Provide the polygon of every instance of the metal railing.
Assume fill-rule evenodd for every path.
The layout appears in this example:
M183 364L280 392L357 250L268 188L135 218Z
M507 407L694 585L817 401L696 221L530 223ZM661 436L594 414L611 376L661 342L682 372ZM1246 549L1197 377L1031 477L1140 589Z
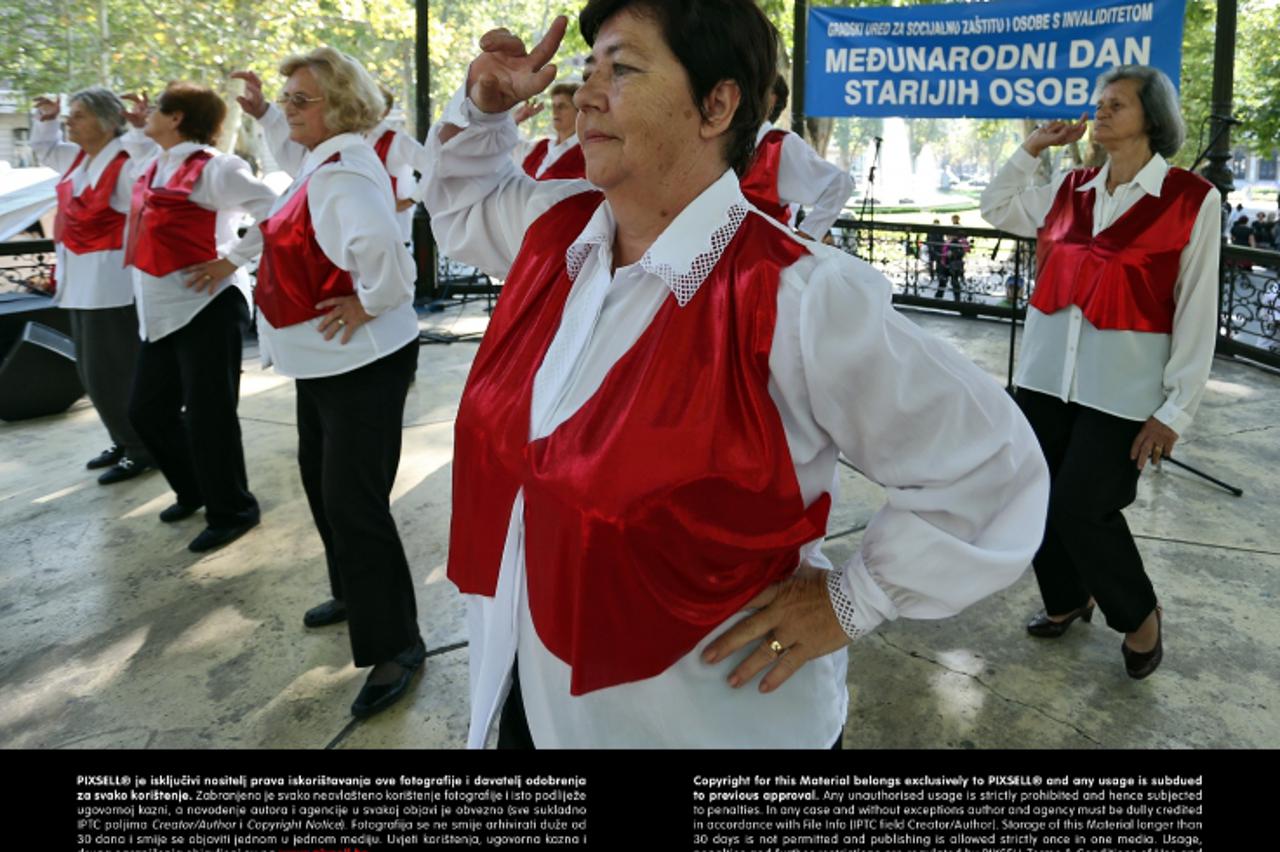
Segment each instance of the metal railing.
M1220 320L1217 350L1223 354L1246 358L1280 369L1280 252L1228 246L1223 248L1220 281Z
M48 292L51 285L55 255L53 240L15 240L0 243L0 292Z
M1010 326L1010 374L1012 370L1018 324L1025 318L1026 303L1034 284L1035 241L988 228L937 226L925 223L873 222L843 218L834 223L833 238L837 246L875 265L893 284L893 303L953 312L963 316L1008 319ZM1280 252L1224 245L1220 270L1218 353L1280 368ZM55 259L52 240L15 240L0 243L0 292L42 292L49 284ZM439 257L438 281L446 287L444 295L491 295L495 285L477 271ZM961 263L945 264L938 244L956 234L964 234L969 245Z
M892 283L894 304L950 311L966 316L996 317L1010 320L1010 375L1012 371L1018 322L1025 319L1027 301L1035 285L1035 240L988 228L940 226L922 223L872 222L843 218L835 222L833 239L839 247L875 265ZM1280 252L1224 245L1219 275L1219 327L1216 352L1280 369ZM970 247L959 270L941 270L937 250L930 252L931 232L946 239L957 233L966 235Z

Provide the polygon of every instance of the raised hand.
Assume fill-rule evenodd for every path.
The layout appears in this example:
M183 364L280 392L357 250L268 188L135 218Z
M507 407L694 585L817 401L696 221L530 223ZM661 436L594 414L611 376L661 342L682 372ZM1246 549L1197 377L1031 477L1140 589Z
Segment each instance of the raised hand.
M236 98L237 102L245 112L257 119L261 119L268 109L268 104L263 94L261 80L253 71L235 71L230 74L230 78L242 80L246 86L244 94Z
M61 101L60 96L54 99L41 96L34 99L34 105L41 121L48 121L56 119L60 113L61 107Z
M132 103L132 109L127 109L122 113L127 122L137 129L145 126L147 117L152 107L145 92L123 94L121 99Z
M1023 144L1024 149L1034 156L1038 156L1046 148L1068 144L1080 140L1088 126L1088 112L1082 114L1078 122L1052 121L1038 127L1026 140Z
M533 99L523 102L513 113L513 119L516 124L522 123L543 110L544 106L542 102Z
M468 97L482 111L488 113L505 112L547 88L555 80L556 68L551 62L563 38L568 24L567 16L556 17L543 39L530 51L526 51L523 41L504 28L488 31L480 40L481 54L470 65L466 82Z

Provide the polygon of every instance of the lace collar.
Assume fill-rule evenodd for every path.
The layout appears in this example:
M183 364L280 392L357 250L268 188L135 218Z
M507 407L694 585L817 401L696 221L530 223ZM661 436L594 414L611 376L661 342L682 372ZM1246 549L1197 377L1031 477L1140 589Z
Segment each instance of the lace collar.
M719 259L741 224L750 208L740 191L737 176L730 169L680 212L638 262L645 271L662 279L682 307L688 304ZM566 251L566 265L570 277L575 280L593 249L611 246L616 226L607 199L597 209L585 228Z

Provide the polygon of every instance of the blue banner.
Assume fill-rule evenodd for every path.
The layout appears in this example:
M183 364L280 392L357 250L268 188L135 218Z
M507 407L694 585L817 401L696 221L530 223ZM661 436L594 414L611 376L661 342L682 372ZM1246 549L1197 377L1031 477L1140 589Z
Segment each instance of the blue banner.
M1146 0L1142 3L1113 0L997 0L993 2L900 7L812 8L809 15L805 86L805 114L817 116L1072 118L1091 108L1097 77L1118 64L1143 64L1158 67L1179 84L1185 0Z

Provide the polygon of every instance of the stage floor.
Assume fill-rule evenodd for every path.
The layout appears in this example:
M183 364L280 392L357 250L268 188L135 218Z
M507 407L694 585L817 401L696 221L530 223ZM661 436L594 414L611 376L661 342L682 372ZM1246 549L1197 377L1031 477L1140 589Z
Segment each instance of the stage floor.
M419 619L431 656L410 697L378 717L355 723L348 710L364 676L351 666L345 626L305 630L301 614L328 596L323 557L297 474L293 384L246 359L240 409L251 484L264 509L262 526L220 551L198 557L185 547L202 527L200 516L169 526L156 519L173 497L158 472L105 488L82 465L108 443L87 399L62 416L0 426L0 748L459 748L467 730L467 652L463 602L445 576L453 417L476 343L424 346L405 416L404 453L393 500L417 588ZM1142 476L1137 503L1126 513L1165 609L1166 661L1151 679L1135 683L1124 674L1117 635L1101 622L1077 625L1059 641L1032 640L1021 626L1040 603L1032 575L948 621L891 623L855 644L851 653L846 747L975 748L1280 747L1280 614L1280 376L1218 358L1197 422L1178 448L1179 458L1245 490L1239 499L1173 466ZM911 311L908 316L964 351L1004 384L1008 350L1008 325ZM834 534L865 523L881 500L879 488L842 466L842 492L829 527ZM488 316L475 304L423 317L423 327L462 333L481 331ZM829 542L832 561L848 558L861 536L855 532Z

